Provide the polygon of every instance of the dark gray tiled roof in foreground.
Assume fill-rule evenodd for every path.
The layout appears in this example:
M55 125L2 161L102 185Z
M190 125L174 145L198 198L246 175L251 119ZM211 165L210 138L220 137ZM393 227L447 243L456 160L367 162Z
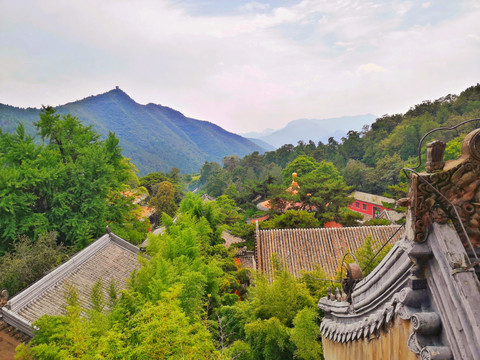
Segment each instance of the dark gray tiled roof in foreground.
M86 309L91 307L90 298L92 286L99 280L103 282L104 290L104 297L108 298L107 292L110 282L114 281L117 291L126 288L126 282L133 270L141 268L137 256L138 248L117 236L111 233L103 236L63 264L56 268L41 279L11 299L6 307L1 309L4 321L25 333L31 336L34 332L30 324L45 314L52 315L61 315L65 310L65 294L69 285L74 286L77 290L80 305Z

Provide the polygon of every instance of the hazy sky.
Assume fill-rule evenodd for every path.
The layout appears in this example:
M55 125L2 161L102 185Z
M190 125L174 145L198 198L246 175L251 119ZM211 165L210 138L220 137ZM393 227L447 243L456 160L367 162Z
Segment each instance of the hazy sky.
M282 127L289 121L300 118L322 118L370 113L379 115L406 111L409 107L426 99L434 99L450 93L456 93L480 81L480 0L387 1L313 0L244 1L236 0L55 0L0 0L0 102L22 107L61 104L108 91L117 85L139 103L155 103L173 107L188 116L213 122L231 131L240 132Z

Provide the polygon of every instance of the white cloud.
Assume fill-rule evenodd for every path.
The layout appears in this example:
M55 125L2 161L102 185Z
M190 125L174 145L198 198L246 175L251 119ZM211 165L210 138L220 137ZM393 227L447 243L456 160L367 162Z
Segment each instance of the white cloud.
M480 36L475 34L467 34L466 36L467 40L474 42L480 42Z
M181 2L145 0L63 1L45 0L41 2L21 1L3 4L0 16L0 102L21 106L56 105L108 90L118 85L140 103L154 102L173 107L190 116L211 121L230 130L247 131L256 128L279 127L296 118L322 118L371 112L380 114L404 111L416 103L458 91L477 82L480 75L479 59L480 10L470 3L463 4L466 10L454 16L444 13L442 21L428 26L407 26L404 20L417 15L405 2L337 0L304 0L290 6L262 8L250 2L244 3L252 10L226 15L200 15L193 13Z
M357 69L357 73L381 73L386 72L386 69L383 67L374 63L366 63L368 64L363 64L358 67Z
M431 3L429 2L423 2L421 5L421 7L425 9L430 7L431 5Z
M409 1L404 1L406 2L394 3L392 5L395 11L399 16L403 16L409 12L412 8L413 4Z
M258 10L266 10L271 6L268 4L264 4L257 2L251 2L244 4L238 8L241 11L246 11L248 12Z

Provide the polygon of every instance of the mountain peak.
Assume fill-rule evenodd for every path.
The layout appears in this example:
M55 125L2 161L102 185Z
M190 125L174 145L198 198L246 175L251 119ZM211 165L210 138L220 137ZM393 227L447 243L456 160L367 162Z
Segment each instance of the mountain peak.
M99 94L95 95L91 95L80 100L69 102L65 104L58 107L60 108L71 105L79 104L83 104L97 101L102 99L102 100L125 101L131 102L137 104L131 97L117 86L115 88L104 93Z
M157 171L168 171L173 167L177 167L183 172L198 172L205 161L216 161L220 163L225 156L232 155L244 156L255 151L263 151L262 147L240 136L230 133L216 125L208 122L186 117L180 112L165 106L152 104L144 105L137 103L118 86L104 93L87 97L81 100L58 106L57 110L60 115L71 114L87 125L92 125L95 131L106 137L109 131L115 132L120 142L124 155L132 160L142 174ZM9 108L0 110L0 124L3 130L14 131L17 122L23 122L29 133L34 134L35 130L33 123L38 120L40 109L32 111Z
M129 95L122 90L121 90L119 86L116 86L115 88L103 94L98 95L96 96L107 95L112 95L118 97L125 98L135 102Z

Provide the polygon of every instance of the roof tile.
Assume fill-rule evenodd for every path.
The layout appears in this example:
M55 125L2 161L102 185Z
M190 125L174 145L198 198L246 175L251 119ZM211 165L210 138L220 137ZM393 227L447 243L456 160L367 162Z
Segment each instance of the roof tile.
M289 271L296 276L300 276L302 270L307 271L314 270L317 264L326 271L329 276L334 275L344 254L348 251L353 252L362 246L365 239L370 235L374 241L373 247L375 251L394 234L394 238L390 241L391 245L401 238L401 232L394 233L401 227L397 225L381 226L302 229L288 229L258 230L256 240L257 269L265 273L270 277L273 273L272 255L277 254L278 258Z

